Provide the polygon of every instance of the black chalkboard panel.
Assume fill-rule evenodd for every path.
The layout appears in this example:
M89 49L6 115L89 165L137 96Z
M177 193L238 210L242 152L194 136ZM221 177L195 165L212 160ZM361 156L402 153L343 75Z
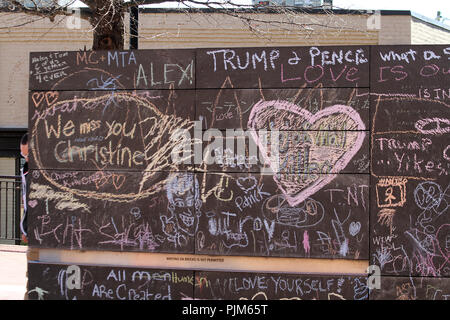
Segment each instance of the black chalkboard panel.
M245 131L208 131L200 132L195 129L194 134L203 140L203 157L201 162L195 166L197 171L220 172L246 172L251 173L272 172L288 174L317 174L340 173L369 173L369 146L370 136L369 131L335 131L331 130L317 131L267 131L263 130Z
M448 177L450 173L450 150L448 136L438 135L439 136L410 133L397 133L377 133L373 134L372 157L372 163L373 173L378 176L394 176L413 177L427 179L434 179L440 177Z
M450 273L448 265L448 254L450 227L448 219L448 214L450 207L450 185L447 177L431 181L425 181L400 177L386 177L384 178L373 178L371 188L371 237L370 241L371 255L371 263L380 267L383 275L404 275L434 277L448 277Z
M341 88L337 89L311 89L307 88L291 89L234 89L232 82L227 82L225 87L215 90L197 90L196 119L201 121L202 129L249 129L262 126L265 120L273 122L265 126L267 130L360 130L369 129L369 89L356 88L352 89ZM361 119L357 127L348 115L351 109ZM336 106L347 106L348 108L338 107Z
M30 262L28 266L28 296L30 300L171 300L192 299L194 291L194 272L181 270L160 270L144 268L136 268L105 266L71 265L36 263Z
M447 138L450 131L450 93L448 87L450 46L364 46L207 49L31 53L30 58L29 125L30 131L30 173L29 177L30 245L36 247L93 250L166 252L231 255L352 259L368 259L380 268L383 276L409 276L414 283L422 277L448 278L449 191L450 149ZM264 138L276 136L281 157L276 162ZM238 146L245 133L244 152ZM347 296L335 291L332 297ZM250 149L252 143L258 147L256 151Z
M184 164L173 161L172 151L185 143L192 143L183 135L176 136L177 131L193 129L193 125L195 98L191 91L183 90L153 90L136 92L126 91L43 91L30 93L29 107L30 121L29 126L31 135L30 169L107 170L162 171L178 170Z
M42 171L32 170L29 182L28 205L30 213L29 229L31 246L55 248L124 251L173 252L193 253L196 242L195 252L213 254L318 257L364 259L368 256L368 176L343 174L335 175L317 175L305 174L303 180L294 175L253 175L214 173L164 172L71 171Z
M30 175L28 186L28 204L29 216L28 229L30 246L44 248L125 251L162 252L173 252L194 253L194 238L198 223L200 203L198 199L198 186L195 182L193 173L183 172L174 173L160 172L148 172L144 173L109 171L44 171L32 170Z
M167 89L174 88L178 89L195 88L195 50L147 50L125 51L89 51L31 52L30 57L30 90L88 90L92 91L138 89Z
M191 271L181 270L164 270L110 266L71 265L59 264L36 263L30 262L28 266L29 281L28 286L29 299L34 300L185 300L189 299L208 300L272 300L276 299L287 300L367 300L369 295L366 276L337 275L285 274Z
M199 223L199 230L196 236L196 253L204 254L235 255L279 256L354 259L368 259L369 175L321 175L309 181L300 179L294 175L281 175L273 177L269 175L211 174L198 174L198 179L207 188L201 193L202 206L201 210L203 214ZM278 191L282 188L283 192Z
M450 133L450 109L448 105L450 101L450 91L448 96L443 99L428 99L416 97L405 97L399 96L385 97L377 95L373 95L372 100L372 116L374 120L374 126L373 130L375 133L392 132L421 134L425 136L440 136Z
M449 207L450 202L449 185L450 159L447 154L450 150L448 143L450 109L448 104L450 100L448 89L448 61L450 57L450 49L445 46L379 46L372 48L371 61L371 111L373 122L371 147L371 166L373 176L371 180L371 242L371 263L380 267L382 275L422 277L448 277L450 270L448 264ZM424 294L417 292L418 298L425 298ZM412 284L421 278L411 278ZM385 296L393 298L393 293Z
M367 300L369 295L369 290L367 286L367 277L363 276L335 275L289 274L249 273L227 272L205 272L196 272L195 277L196 286L194 295L198 299L229 300L274 300L278 299L283 300Z
M370 80L371 92L388 96L400 95L403 96L412 96L420 98L427 98L445 93L448 100L448 83L450 74L449 71L450 45L435 45L431 46L419 45L394 45L392 46L372 46L370 55L371 59L371 69Z
M197 75L207 73L208 77L197 77L197 88L221 88L227 80L231 81L236 88L291 88L314 87L369 87L369 46L343 46L339 47L293 47L233 48L197 49Z
M448 134L450 130L450 109L447 104L450 99L440 101L438 100L400 97L377 97L374 101L375 109L373 114L374 124L372 135L372 165L373 173L378 176L400 176L430 179L449 176L450 164L448 153Z
M411 277L389 277L385 276L381 278L381 285L380 289L370 290L370 300L450 300L450 278L439 278L419 277L415 278Z

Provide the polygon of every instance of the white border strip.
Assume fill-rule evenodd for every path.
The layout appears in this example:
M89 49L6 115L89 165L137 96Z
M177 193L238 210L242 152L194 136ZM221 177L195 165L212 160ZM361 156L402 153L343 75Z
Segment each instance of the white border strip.
M92 251L82 251L47 249L39 249L39 260L33 262L50 263L71 264L130 267L138 268L143 267L147 268L207 271L259 272L276 273L340 274L352 274L367 275L367 269L370 261L366 260L322 259L263 257L233 256L218 256L186 254L152 253Z

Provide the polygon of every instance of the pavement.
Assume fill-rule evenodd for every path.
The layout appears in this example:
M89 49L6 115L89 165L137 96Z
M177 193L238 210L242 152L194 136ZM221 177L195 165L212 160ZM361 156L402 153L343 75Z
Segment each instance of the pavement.
M0 300L23 300L26 290L27 278L26 274L27 268L27 259L26 254L27 250L27 246L11 245L0 245Z

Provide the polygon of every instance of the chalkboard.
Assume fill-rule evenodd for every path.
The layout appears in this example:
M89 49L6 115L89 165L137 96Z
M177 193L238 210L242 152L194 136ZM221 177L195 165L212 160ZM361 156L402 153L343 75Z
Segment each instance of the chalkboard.
M291 88L314 87L369 87L369 61L370 51L368 46L342 46L340 47L289 47L273 48L269 47L259 48L225 48L197 49L197 74L209 74L213 77L197 77L197 88L220 88L226 79L230 79L236 88Z
M381 278L381 285L379 290L370 290L370 300L450 300L450 279L446 278L414 277L393 277L385 276Z
M444 46L384 46L372 48L371 61L371 81L373 122L371 148L371 165L373 177L371 181L371 262L381 267L382 273L388 275L401 275L431 277L448 277L450 273L449 256L450 222L449 218L450 198L449 182L450 160L447 154L450 129L450 94L448 84L450 50Z
M183 89L195 87L195 50L182 50L146 50L124 51L72 51L50 52L31 52L30 57L30 89L50 91L55 90L84 90L95 91L133 89L168 89L172 88Z
M261 130L260 131L248 131L244 133L237 131L231 135L224 131L218 131L212 142L208 138L208 133L204 134L205 140L202 144L204 152L202 161L196 167L196 171L253 173L270 172L276 173L304 175L313 174L336 174L340 173L363 174L369 174L369 146L370 136L368 131L284 131L273 132ZM276 159L271 155L275 147L277 151ZM176 164L176 168L189 168L185 166ZM273 141L277 141L278 145L272 144Z
M133 91L35 91L30 94L30 120L29 127L33 138L31 148L30 169L120 170L147 171L177 171L183 163L173 162L171 156L172 150L185 142L184 136L176 137L174 132L184 129L190 131L193 127L195 97L190 91L185 90Z
M353 108L358 114L364 127L368 131L370 122L369 117L369 90L364 88L335 88L313 89L309 88L285 89L237 89L231 80L227 79L220 89L200 89L196 91L196 120L201 121L202 129L206 130L210 128L223 129L246 129L255 128L256 123L262 124L258 119L278 119L276 123L265 129L270 130L329 130L350 131L359 130L358 127L353 126L349 118L336 118L326 123L310 124L302 122L305 118L298 117L299 113L306 115L308 113L315 114L332 106L343 105ZM272 101L267 107L261 106L259 114L253 114L252 121L248 120L252 114L253 106L261 101ZM324 114L321 121L327 119Z
M179 270L159 270L144 268L137 268L79 265L70 265L35 263L28 263L28 296L30 300L170 300L193 299L194 289L194 272Z
M273 56L262 54L259 66L225 75L215 71L214 60L200 58L209 50L32 53L29 103L31 140L30 166L33 175L29 184L32 235L30 245L39 247L92 250L165 252L359 259L368 259L369 161L370 118L368 81L369 47L313 48L268 48ZM302 70L307 80L297 87L299 79L291 79L281 86L271 77L282 69L284 73ZM252 76L263 75L256 87L242 82L244 74ZM64 68L65 77L43 77L35 72L55 73L58 65ZM272 143L281 145L279 157L273 161ZM327 80L309 81L322 69ZM205 73L211 76L206 85L203 81ZM197 158L196 149L200 149L200 162ZM157 82L158 74L166 80ZM270 70L263 66L269 60Z
M205 187L227 185L226 191L203 198L202 213L196 239L196 252L209 254L279 256L355 259L368 259L368 244L369 176L340 174L334 180L332 175L320 175L316 179L327 186L319 191L303 188L307 180L298 179L297 175L276 175L276 181L269 175L206 174L200 175L199 180L203 178ZM277 189L283 189L283 194L277 193Z
M174 174L162 172L138 173L111 171L44 171L33 170L29 179L28 202L29 211L36 215L29 221L30 245L39 247L93 250L164 252L194 252L194 237L198 222L199 202L193 204L193 198L199 196L194 192L195 185L191 185L193 189L185 190L185 186L194 181L194 174L185 172ZM196 220L190 223L189 219Z
M369 297L369 290L366 284L368 279L363 276L337 275L291 274L274 274L266 273L208 272L204 271L195 273L196 284L194 293L195 299L234 300L273 300L277 299L284 300L367 300Z
M336 275L288 274L221 272L190 271L182 270L160 270L145 268L138 268L103 266L51 264L41 263L28 263L29 280L28 295L31 300L187 300L271 300L275 299L290 300L367 300L369 296L369 290L366 284L366 276Z
M370 81L371 92L379 94L383 96L393 96L414 97L423 98L427 100L444 100L449 98L448 93L448 84L449 69L448 62L450 55L450 47L447 45L388 45L384 46L371 46L370 62L371 66Z
M179 172L175 173L154 172L150 174L109 171L59 171L33 170L29 179L28 202L29 210L37 215L29 223L30 246L58 248L123 251L178 252L207 254L316 257L368 259L369 176L342 174L333 179L332 175L316 175L316 179L327 186L313 195L311 188L303 188L307 178L297 181L298 187L292 186L296 179L295 175L276 175L277 181L267 175L250 175ZM278 188L283 188L286 194L277 194ZM146 181L142 184L132 183L135 181ZM300 204L291 205L294 201Z
M426 277L447 280L449 275L450 222L448 215L450 204L450 150L448 139L450 131L449 46L371 46L228 48L169 50L38 52L30 54L29 129L30 135L29 216L29 242L32 247L64 249L178 253L218 255L366 260L380 268L381 277L393 277L382 286L400 282L407 275L414 284ZM334 290L332 297L355 298L355 277L349 277L341 293ZM204 274L215 283L222 283L224 274ZM256 281L256 275L241 275L241 280ZM219 291L215 289L204 297L220 298ZM329 298L325 292L304 298ZM251 299L259 291L249 291L244 297ZM448 282L443 281L439 290L448 291ZM270 288L264 296L278 297ZM374 292L375 299L384 296ZM417 298L429 296L417 293Z

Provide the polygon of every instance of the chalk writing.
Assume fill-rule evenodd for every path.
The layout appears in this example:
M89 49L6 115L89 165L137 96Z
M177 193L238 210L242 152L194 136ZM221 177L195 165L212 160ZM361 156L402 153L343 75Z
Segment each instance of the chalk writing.
M30 166L28 208L30 212L30 245L40 248L198 254L198 263L206 262L202 255L227 255L368 260L380 268L382 276L403 277L385 282L387 297L398 299L443 299L448 297L447 283L434 282L449 276L450 224L448 218L450 203L449 88L448 84L450 47L440 46L372 46L229 48L178 50L93 51L32 53L30 57L29 127L30 133ZM366 277L269 274L229 274L173 270L168 271L111 267L81 267L81 289L71 285L74 276L66 267L36 266L28 292L33 299L222 299L365 299L384 296L366 288ZM53 276L45 287L44 273Z
M371 67L376 71L372 76L375 95L372 140L372 168L374 177L372 187L376 203L372 203L371 213L374 229L371 237L373 248L370 259L380 267L382 274L394 276L398 275L409 276L409 282L392 277L383 278L382 290L374 293L374 298L405 299L434 299L433 294L448 287L444 280L449 274L448 254L445 250L448 227L448 183L449 163L447 159L449 105L446 87L448 82L448 49L442 46L428 47L401 46L393 48L377 48L371 52L376 54ZM435 277L443 281L437 289L432 289L434 279L425 279L420 277Z

